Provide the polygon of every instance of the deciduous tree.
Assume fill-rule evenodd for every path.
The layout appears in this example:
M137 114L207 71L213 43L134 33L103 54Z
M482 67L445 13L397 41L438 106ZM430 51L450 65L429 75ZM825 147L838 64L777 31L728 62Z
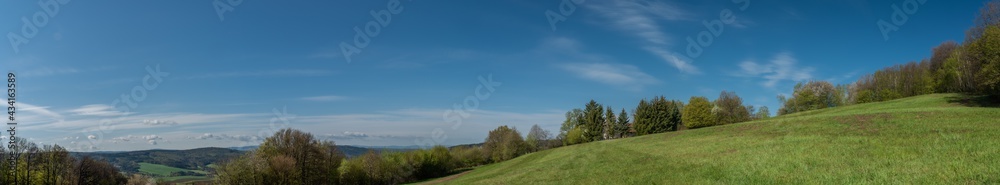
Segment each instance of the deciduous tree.
M682 115L683 123L687 128L691 129L711 126L715 125L715 119L711 111L713 107L711 102L705 97L695 96L690 99L688 103L685 107Z

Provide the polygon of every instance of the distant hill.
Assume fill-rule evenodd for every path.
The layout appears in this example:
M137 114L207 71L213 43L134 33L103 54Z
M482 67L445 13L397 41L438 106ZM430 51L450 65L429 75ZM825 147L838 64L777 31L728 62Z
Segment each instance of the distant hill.
M467 144L457 145L449 147L447 148L451 149L459 147L480 147L484 144L482 143L476 143L472 144Z
M369 150L375 150L379 152L386 151L391 151L400 152L413 150L420 149L415 146L363 146L341 145L337 145L338 149L342 152L349 158L361 155L365 153ZM258 148L258 146L244 146L240 147L230 147L229 149L241 151L248 151L253 150Z
M139 171L140 163L144 163L157 164L172 167L194 170L211 170L204 167L210 164L216 164L239 156L243 154L247 151L253 150L258 148L258 146L244 146L240 147L219 148L213 147L184 150L165 150L161 149L134 151L110 151L88 152L73 152L70 154L76 157L89 156L97 158L105 159L110 162L124 172L134 173ZM401 152L419 149L417 146L360 146L338 145L338 149L348 157L360 156L370 150L374 150L380 152Z
M77 157L88 156L105 159L107 160L124 172L138 172L139 168L139 163L146 163L159 164L173 167L189 169L203 169L206 165L219 162L242 155L245 152L231 149L211 147L209 148L201 148L185 150L148 150L120 152L96 152L84 153L74 152L71 154Z

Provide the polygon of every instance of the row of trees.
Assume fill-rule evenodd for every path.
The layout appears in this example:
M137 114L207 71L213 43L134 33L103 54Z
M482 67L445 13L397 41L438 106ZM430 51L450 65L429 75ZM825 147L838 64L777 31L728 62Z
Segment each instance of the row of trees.
M853 104L884 101L913 96L934 93L958 93L990 95L995 99L1000 99L1000 1L995 0L988 3L982 8L972 27L966 33L966 40L962 43L946 41L931 49L931 58L887 67L870 74L864 75L852 84L835 86L826 81L812 81L797 84L791 97L778 96L784 106L777 113L781 115L810 110Z
M332 184L338 182L339 173L338 168L344 158L344 154L338 150L331 141L318 141L310 134L296 130L282 129L266 139L258 148L220 166L216 169L218 174L218 182L225 184Z
M921 61L892 66L862 77L854 85L851 90L853 103L861 103L882 101L918 95L934 93L960 93L992 95L996 96L1000 95L1000 1L994 0L986 4L981 10L979 15L974 21L974 26L967 31L964 43L958 43L954 41L946 41L932 49L930 58Z
M363 155L354 158L346 159L342 152L338 151L333 142L316 140L311 134L291 129L284 129L267 138L257 150L251 151L240 157L226 162L217 168L219 184L260 184L275 185L308 184L400 184L447 175L459 169L508 160L532 151L546 149L554 146L548 132L535 125L529 133L527 142L514 127L503 126L491 131L481 146L477 145L448 148L437 146L430 149L401 152L380 152L370 151Z
M635 131L635 135L644 135L678 130L681 125L681 111L684 107L683 102L672 100L667 100L662 96L652 98L649 102L645 99L641 100L634 111L634 119L633 127ZM622 114L625 113L623 109Z
M76 185L109 185L132 184L145 184L150 182L150 178L140 175L135 175L129 178L122 174L111 164L105 160L92 158L88 156L78 157L72 156L70 152L58 145L44 145L40 147L36 144L21 138L15 138L14 145L20 151L15 154L16 163L11 172L12 166L7 160L11 157L8 149L0 146L0 158L4 162L0 162L0 184L8 184L12 185L29 184Z
M846 105L852 103L851 97L857 97L856 93L848 93L849 86L845 85L839 85L835 86L831 83L826 81L809 81L804 83L800 82L795 85L793 93L790 98L783 95L778 95L778 100L783 106L778 111L778 115L783 115L798 112Z
M699 96L691 97L687 106L683 110L682 117L682 121L687 128L697 128L737 123L742 122L769 118L770 114L769 110L765 105L758 109L751 105L743 105L743 100L735 92L727 91L723 91L715 101L709 101L708 98Z
M686 106L683 101L669 100L661 96L641 100L634 110L630 120L629 114L623 109L616 115L610 106L605 107L593 100L584 105L584 109L574 109L566 113L566 118L561 127L557 139L564 145L570 145L595 141L675 131L690 128L696 128L735 123L766 118L770 116L769 109L765 106L758 109L750 105L743 105L742 99L734 92L723 91L717 100L711 101L704 97L692 97Z

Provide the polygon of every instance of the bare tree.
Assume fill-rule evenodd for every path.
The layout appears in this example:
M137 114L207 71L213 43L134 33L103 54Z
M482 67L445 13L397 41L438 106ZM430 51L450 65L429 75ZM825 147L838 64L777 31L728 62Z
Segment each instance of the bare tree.
M526 141L531 148L531 149L536 151L539 150L543 150L549 148L548 144L550 137L550 133L542 129L539 125L535 124L531 128L527 136Z
M1000 24L1000 0L992 0L992 1L985 3L983 7L980 10L980 14L974 21L973 27L968 30L966 34L966 44L981 37L985 31L987 27Z

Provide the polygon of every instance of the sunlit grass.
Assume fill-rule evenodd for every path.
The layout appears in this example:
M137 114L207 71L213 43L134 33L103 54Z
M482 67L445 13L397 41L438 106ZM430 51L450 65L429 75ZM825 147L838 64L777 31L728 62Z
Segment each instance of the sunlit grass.
M934 94L878 103L864 104L805 112L764 120L676 132L576 145L528 154L506 162L483 166L446 183L453 184L528 184L541 183L564 184L837 184L933 184L1000 183L1000 108L969 107L950 101L960 96L953 94Z

